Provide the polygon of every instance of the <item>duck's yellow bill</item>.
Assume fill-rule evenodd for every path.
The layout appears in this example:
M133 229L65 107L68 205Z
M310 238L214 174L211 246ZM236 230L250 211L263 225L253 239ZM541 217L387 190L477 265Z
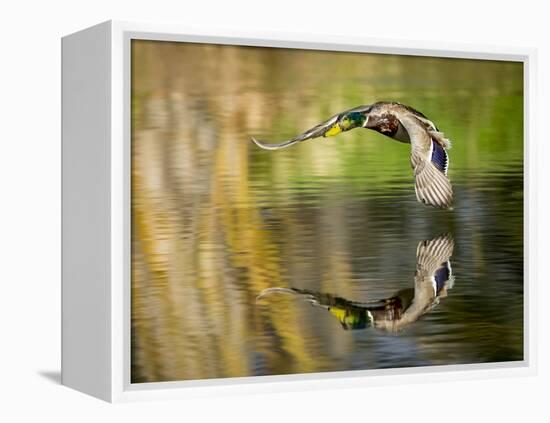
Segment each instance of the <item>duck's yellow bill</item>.
M342 130L339 125L338 123L334 124L324 135L326 137L334 136L342 132Z

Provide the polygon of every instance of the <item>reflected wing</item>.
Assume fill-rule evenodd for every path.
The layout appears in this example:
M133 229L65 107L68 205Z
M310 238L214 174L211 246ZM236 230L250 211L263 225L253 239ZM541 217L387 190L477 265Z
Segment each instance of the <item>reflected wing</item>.
M275 293L285 294L289 294L312 304L312 305L327 309L337 305L342 306L342 305L361 308L369 308L379 306L385 304L385 300L379 300L368 302L363 302L351 301L331 294L321 293L314 291L304 289L279 287L265 288L256 298L257 301Z
M447 286L451 286L453 282L452 270L450 263L450 258L453 252L454 244L453 238L448 235L420 242L417 248L417 268L415 278L415 289L423 290L428 288L432 290L428 296L433 297L439 296L442 290Z
M449 145L448 140L444 139L441 133L433 131L426 127L424 123L411 116L401 120L408 132L411 142L411 166L413 167L415 179L415 190L418 201L442 209L446 209L451 206L453 198L453 192L451 183L447 176L447 172L449 161L448 155L446 149Z
M333 116L327 120L313 127L294 138L278 143L268 143L252 138L252 141L258 146L264 149L271 150L275 150L287 147L299 142L311 139L335 135L340 132L342 132L342 129L338 127L338 122L341 117L352 112L367 112L372 107L369 105L364 105L344 111ZM332 129L335 133L329 133Z
M394 316L390 314L374 314L375 326L380 329L391 331L397 331L416 321L436 305L446 288L452 288L453 280L450 261L454 246L454 241L450 235L419 242L417 249L417 265L415 277L414 297L410 305L405 307L401 314L394 312Z

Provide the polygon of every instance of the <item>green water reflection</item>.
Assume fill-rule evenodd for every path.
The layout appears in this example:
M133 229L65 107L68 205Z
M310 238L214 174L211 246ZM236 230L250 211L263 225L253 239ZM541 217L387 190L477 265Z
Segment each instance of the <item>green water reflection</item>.
M523 358L523 72L519 63L374 55L135 41L132 47L132 382L141 382L518 360ZM452 141L449 174L455 190L454 211L433 210L416 202L407 144L396 143L372 131L356 130L325 140L309 141L283 151L262 151L249 142L250 136L277 141L294 136L339 111L380 100L400 101L425 113ZM371 304L389 299L414 287L418 243L444 233L452 234L454 246L451 262L456 284L444 299L430 306L407 325L388 331L366 324L362 330L344 330L338 313L329 313L283 295L272 295L258 303L255 297L270 287L292 288L353 303Z

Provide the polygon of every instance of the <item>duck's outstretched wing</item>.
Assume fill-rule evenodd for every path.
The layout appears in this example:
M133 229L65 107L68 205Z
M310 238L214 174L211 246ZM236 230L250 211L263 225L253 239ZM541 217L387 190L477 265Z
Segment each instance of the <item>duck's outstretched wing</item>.
M346 128L342 128L339 124L340 119L345 115L354 112L360 113L368 111L372 106L368 105L365 105L344 111L333 116L327 120L313 127L301 134L291 139L278 143L268 143L252 138L252 141L258 146L267 150L276 150L288 147L299 142L315 138L332 136L349 129L353 129L353 127Z
M401 117L400 120L408 132L411 144L411 165L414 171L415 181L415 190L418 201L442 209L447 209L451 207L453 199L453 191L451 183L447 176L447 172L449 164L449 158L446 150L450 145L449 141L444 138L442 134L411 115L405 117Z

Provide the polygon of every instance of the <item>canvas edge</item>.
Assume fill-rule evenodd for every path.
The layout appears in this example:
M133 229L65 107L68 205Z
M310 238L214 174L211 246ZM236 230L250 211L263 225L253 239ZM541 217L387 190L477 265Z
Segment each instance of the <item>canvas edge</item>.
M510 47L401 40L392 40L330 35L326 34L280 33L208 28L190 28L186 26L109 21L111 26L111 69L112 73L111 110L111 249L111 371L111 402L121 402L269 392L280 392L373 386L395 384L422 383L508 377L531 376L536 374L536 256L534 228L537 220L536 197L536 161L534 135L536 68L536 48ZM379 53L515 61L524 63L524 90L525 178L524 182L525 240L524 270L525 274L524 317L524 360L516 362L461 365L341 372L186 381L130 384L130 198L129 180L130 162L130 114L129 47L131 38L227 44Z
M102 23L62 38L61 43L61 149L62 173L61 182L62 202L61 315L61 384L107 401L111 400L111 388L110 379L111 369L109 356L111 352L110 309L108 303L110 284L110 240L109 235L110 201L109 155L110 138L109 133L111 113L110 80L110 23Z

